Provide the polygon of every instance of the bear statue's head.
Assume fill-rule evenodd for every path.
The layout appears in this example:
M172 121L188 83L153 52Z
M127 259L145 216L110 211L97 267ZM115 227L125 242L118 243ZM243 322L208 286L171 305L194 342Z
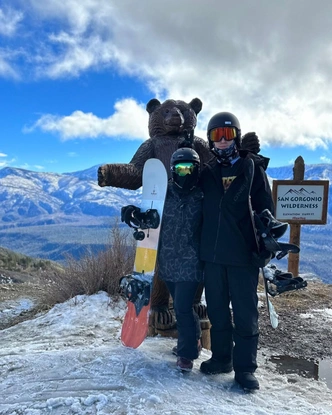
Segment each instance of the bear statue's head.
M146 109L149 114L149 126L148 124L150 138L155 137L169 135L177 135L185 129L189 131L194 129L196 127L197 119L197 114L202 110L202 102L199 98L195 98L189 103L179 100L173 100L169 99L162 103L157 99L152 99L146 104Z

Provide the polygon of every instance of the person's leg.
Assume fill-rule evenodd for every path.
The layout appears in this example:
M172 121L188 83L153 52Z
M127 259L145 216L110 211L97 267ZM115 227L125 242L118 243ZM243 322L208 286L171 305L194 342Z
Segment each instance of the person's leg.
M235 374L235 379L244 389L259 389L259 383L253 374L257 368L257 352L259 331L258 324L258 303L257 290L259 269L248 265L247 267L228 267L230 289L234 323L233 340L234 338L233 363Z
M197 315L193 309L193 303L198 284L197 282L180 282L174 284L174 291L173 304L177 321L178 338L177 351L177 355L193 361L198 357L198 340L200 336L199 329L199 320ZM172 287L170 287L170 291L172 295Z
M211 326L210 331L212 358L207 361L202 363L201 367L201 371L208 374L217 373L226 373L232 371L232 352L233 348L232 327L232 321L230 309L230 300L229 291L227 270L225 266L218 264L210 263L206 263L204 272L205 294L207 305L207 311Z
M228 267L230 292L233 312L234 325L233 338L235 343L233 353L233 365L235 371L249 372L253 372L257 369L257 364L256 360L259 330L258 327L258 299L257 294L258 276L259 270L255 267L248 266L244 267Z

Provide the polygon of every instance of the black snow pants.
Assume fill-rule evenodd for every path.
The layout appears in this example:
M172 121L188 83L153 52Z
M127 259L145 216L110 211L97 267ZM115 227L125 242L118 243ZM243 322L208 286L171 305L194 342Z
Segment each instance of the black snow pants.
M198 339L200 339L201 335L200 323L199 318L193 308L194 299L199 283L194 281L176 282L165 281L172 297L174 309L176 316L178 336L177 351L178 356L193 360L197 358L199 353L198 350Z
M207 305L207 311L211 324L211 349L213 358L225 363L233 361L233 367L235 372L254 372L257 368L257 353L259 329L258 326L258 301L257 290L259 270L257 267L249 266L228 266L209 262L205 262L205 293Z

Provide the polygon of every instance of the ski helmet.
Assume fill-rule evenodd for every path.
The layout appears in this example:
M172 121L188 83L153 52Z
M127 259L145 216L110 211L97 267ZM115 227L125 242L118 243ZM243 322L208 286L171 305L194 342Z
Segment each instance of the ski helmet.
M264 209L258 216L262 223L265 228L266 229L262 228L264 233L268 234L273 237L273 238L278 239L283 236L286 231L288 227L288 223L278 221L277 219L273 217L272 213L267 209Z
M175 151L171 157L171 165L170 165L173 182L177 185L178 188L184 191L188 191L195 187L197 183L199 174L200 158L196 151L191 148L183 147Z
M236 132L236 136L234 139L237 148L240 148L241 142L241 129L239 121L236 116L231 113L227 112L219 112L213 116L210 120L208 124L207 131L207 137L209 141L209 146L212 152L214 152L215 148L213 143L210 138L210 133L212 129L223 127L231 127L235 128Z

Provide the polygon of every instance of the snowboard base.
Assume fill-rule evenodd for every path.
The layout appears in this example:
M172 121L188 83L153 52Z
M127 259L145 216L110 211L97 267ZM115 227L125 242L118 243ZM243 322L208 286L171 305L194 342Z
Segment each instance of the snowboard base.
M122 344L128 347L133 348L137 348L144 340L147 337L149 325L150 303L142 308L138 316L136 312L135 304L129 301L127 303L127 310L125 319L123 323L122 330L121 338Z

